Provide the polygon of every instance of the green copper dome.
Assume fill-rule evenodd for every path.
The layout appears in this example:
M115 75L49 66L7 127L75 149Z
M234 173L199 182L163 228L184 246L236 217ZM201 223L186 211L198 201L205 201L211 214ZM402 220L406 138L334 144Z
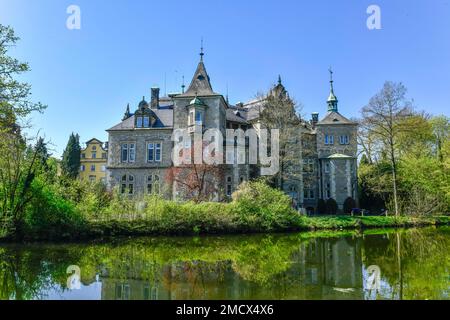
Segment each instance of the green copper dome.
M200 99L196 96L193 100L190 101L190 105L194 105L205 106L205 103Z

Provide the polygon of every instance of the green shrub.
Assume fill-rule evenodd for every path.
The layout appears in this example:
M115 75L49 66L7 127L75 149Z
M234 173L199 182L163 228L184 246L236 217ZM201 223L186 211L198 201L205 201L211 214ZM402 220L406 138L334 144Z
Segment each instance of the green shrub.
M356 208L356 202L352 197L348 197L344 202L343 206L344 212L344 213L349 214L351 213L354 208Z
M338 207L336 201L333 199L331 198L326 201L326 213L330 215L336 215Z
M264 231L283 229L296 224L300 216L291 206L291 199L280 190L272 188L262 181L254 181L242 184L236 192L232 195L233 201L231 204L238 214L240 222L249 228Z
M325 200L321 199L319 199L318 204L318 213L321 214L326 214L327 210L327 208Z
M32 184L33 197L26 210L24 222L24 230L28 233L41 235L47 238L56 237L61 237L65 235L69 235L73 232L81 231L84 220L79 212L71 201L65 199L59 193L57 188L52 185L47 185L39 179L35 179Z

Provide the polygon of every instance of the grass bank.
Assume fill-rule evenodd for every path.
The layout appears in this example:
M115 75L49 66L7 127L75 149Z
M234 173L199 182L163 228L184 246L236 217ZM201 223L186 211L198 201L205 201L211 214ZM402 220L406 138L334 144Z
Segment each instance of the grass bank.
M323 216L307 217L299 216L290 223L283 226L280 225L269 228L264 227L259 223L251 224L238 222L222 212L203 218L195 219L185 219L177 219L175 223L169 225L166 221L147 219L93 221L88 224L86 236L95 237L160 235L187 235L210 234L231 234L246 233L279 232L341 230L359 230L379 228L396 228L450 225L450 216L423 217L381 217L377 216L363 217L339 216Z

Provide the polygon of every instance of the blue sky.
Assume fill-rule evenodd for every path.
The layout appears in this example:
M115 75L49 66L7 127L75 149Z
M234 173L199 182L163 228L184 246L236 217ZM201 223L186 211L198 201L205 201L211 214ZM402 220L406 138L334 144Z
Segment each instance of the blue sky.
M381 88L385 80L400 81L406 85L417 107L433 114L449 114L450 86L450 0L382 0L249 1L210 1L202 0L176 1L38 0L0 0L0 23L13 26L22 40L11 54L30 63L32 71L23 78L33 85L33 99L49 105L44 115L33 115L32 122L52 142L55 155L61 155L71 132L79 133L83 142L93 137L107 140L106 129L119 122L128 103L135 108L144 95L148 98L152 86L160 86L163 93L179 90L183 74L188 85L199 59L200 38L204 37L205 63L215 91L225 94L228 85L230 102L246 101L275 83L279 73L291 95L304 105L305 115L317 110L322 116L326 111L326 99L329 91L328 68L333 67L340 112L349 117L358 116L360 108ZM376 3L381 9L382 30L370 30L366 27L367 7ZM66 29L67 7L73 3L81 8L81 30Z

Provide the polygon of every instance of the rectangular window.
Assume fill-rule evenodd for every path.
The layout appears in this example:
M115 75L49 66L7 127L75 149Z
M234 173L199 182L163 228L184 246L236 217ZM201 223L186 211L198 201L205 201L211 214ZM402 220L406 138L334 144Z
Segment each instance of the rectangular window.
M122 144L121 149L121 162L124 163L128 162L128 144Z
M349 144L349 137L347 135L344 135L340 136L340 143L341 145L345 145Z
M157 143L156 145L155 143L155 161L157 162L161 162L161 143Z
M334 143L334 136L332 135L325 135L325 145L333 145Z
M143 118L141 117L137 117L136 123L136 127L138 128L142 128L143 122Z
M107 153L102 153L102 159L107 159Z
M227 184L226 185L226 195L229 197L231 197L232 193L232 179L229 175L226 180Z
M147 116L143 118L143 124L144 128L149 128L150 126L150 120L148 116Z
M195 116L196 125L202 125L203 123L203 114L202 112L197 110Z
M154 160L154 143L148 143L148 162L153 162Z
M133 163L134 161L135 163L135 159L136 153L135 145L134 143L130 143L132 144L129 144L129 162Z
M106 166L104 165L102 165L101 170L102 172L106 172Z
M328 163L325 163L325 173L330 173L330 163L326 162Z
M86 154L84 153L82 153L81 156L82 159L85 159L86 158Z
M327 183L326 188L326 197L327 199L331 198L331 192L330 185L331 184Z
M191 111L189 114L188 126L189 125L194 125L194 112L196 111Z
M130 183L129 186L128 192L131 196L134 192L134 184Z
M96 168L96 166L95 165L91 165L91 172L95 172Z
M148 162L161 162L162 160L162 144L160 143L148 143L147 148L147 152Z
M303 159L303 172L308 173L313 173L314 171L314 159Z
M92 159L96 159L97 157L96 156L96 152L93 152L92 155Z
M314 189L310 187L306 187L304 190L304 199L313 199L315 198Z
M82 172L86 171L85 170L85 165L81 165L80 170Z

